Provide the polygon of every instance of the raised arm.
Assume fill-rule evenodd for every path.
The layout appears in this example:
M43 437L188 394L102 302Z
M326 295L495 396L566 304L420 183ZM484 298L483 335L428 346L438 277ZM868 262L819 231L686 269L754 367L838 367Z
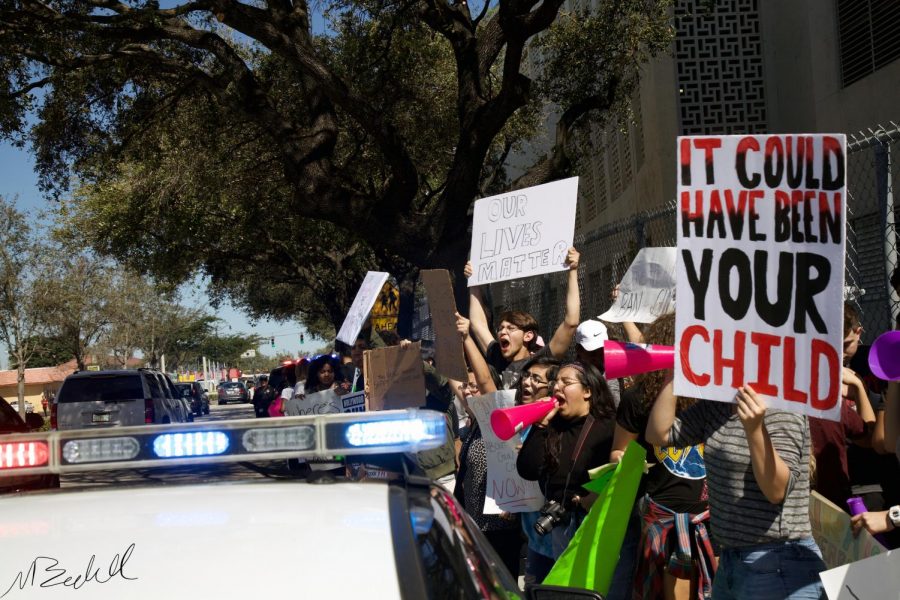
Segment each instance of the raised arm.
M668 447L673 445L670 441L670 432L675 421L676 409L676 398L673 391L673 381L670 373L668 380L660 391L650 413L645 434L646 440L651 444L661 447Z
M558 327L548 345L550 351L553 356L561 359L566 355L573 339L580 320L580 293L578 281L578 270L580 254L574 247L568 250L565 263L569 268L566 301L566 308L564 320Z
M474 286L469 288L470 294L470 304L469 308L470 324L470 331L482 353L486 353L488 347L495 339L488 324L487 314L484 308L482 286ZM467 262L464 269L464 274L467 279L472 276L473 272L471 262Z
M630 432L621 425L617 423L615 427L612 448L610 455L610 463L616 463L620 462L626 448L631 441L637 441L639 437L637 433Z
M865 385L854 371L844 366L842 373L842 378L843 384L847 385L849 389L849 396L856 401L858 414L866 426L867 438L871 435L876 423L876 417L870 401L868 395Z
M469 333L471 329L470 321L457 312L455 315L457 322L457 330L463 342L464 352L468 361L481 394L485 394L493 392L497 390L496 386L491 375L490 369L485 360Z
M791 476L788 466L776 450L765 425L766 405L750 386L743 386L737 392L737 413L744 427L750 453L752 469L757 483L765 496L772 504L781 505L786 497Z

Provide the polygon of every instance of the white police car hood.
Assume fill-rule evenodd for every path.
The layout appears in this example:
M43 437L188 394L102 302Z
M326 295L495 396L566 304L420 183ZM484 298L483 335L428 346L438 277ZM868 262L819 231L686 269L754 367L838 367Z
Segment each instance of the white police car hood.
M267 482L104 489L0 497L0 596L3 600L71 598L110 599L133 598L270 598L398 598L399 592L389 519L386 484L344 483L329 485L271 481Z

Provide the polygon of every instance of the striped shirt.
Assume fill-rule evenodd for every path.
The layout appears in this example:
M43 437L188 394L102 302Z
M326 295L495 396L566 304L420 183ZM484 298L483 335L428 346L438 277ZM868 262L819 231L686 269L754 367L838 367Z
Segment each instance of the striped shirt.
M755 480L745 431L732 403L702 401L687 409L675 421L669 435L669 446L685 447L705 442L705 458L710 509L712 536L722 548L736 548L786 540L811 537L808 507L810 490L809 479L809 457L810 437L807 417L782 410L770 409L766 412L764 423L774 448L790 472L785 499L781 505L774 505L766 497Z

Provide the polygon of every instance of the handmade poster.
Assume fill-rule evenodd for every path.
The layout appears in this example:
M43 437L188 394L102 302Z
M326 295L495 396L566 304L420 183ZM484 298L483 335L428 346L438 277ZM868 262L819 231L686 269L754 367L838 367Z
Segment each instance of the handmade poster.
M810 496L809 513L813 536L822 552L824 562L829 569L883 553L885 549L868 531L862 530L858 537L854 536L850 527L850 516L844 511L814 490Z
M610 309L596 318L611 322L622 322L627 321L643 323L652 323L660 316L674 311L676 247L655 247L641 249L620 281L618 296Z
M892 550L874 557L855 562L819 573L829 600L900 600L900 550Z
M574 177L555 182L508 192L497 196L477 200L474 205L472 239L470 258L474 270L467 284L473 286L566 270L564 264L567 252L573 241L577 198L578 177Z
M327 414L338 413L342 412L341 397L332 389L310 394L300 395L295 395L285 403L285 416L301 416Z
M424 270L420 273L425 286L435 337L435 361L439 372L447 377L460 381L467 381L468 373L463 350L462 342L456 329L456 308L454 296L448 270Z
M844 135L714 136L678 138L677 276L675 390L676 395L733 403L736 388L747 384L765 399L767 406L832 420L840 419L846 203L846 141Z
M364 376L368 392L366 411L423 407L425 403L426 393L424 379L423 364L420 352L421 344L417 342L403 346L394 346L364 351Z
M544 505L544 497L537 482L523 480L517 472L516 463L518 453L517 446L522 443L520 436L516 435L505 441L498 439L490 424L490 415L495 409L515 406L515 390L503 390L477 397L473 397L468 400L469 407L475 415L482 435L486 452L487 466L487 477L486 494L483 512L487 514L511 513L537 511Z
M369 271L364 279L336 338L341 341L351 346L354 344L368 317L389 275L389 273Z
M598 493L598 497L567 547L545 579L543 584L588 589L607 595L618 560L621 547L640 481L644 470L646 451L633 440L627 447L622 459L610 477L601 477L584 485L586 489Z

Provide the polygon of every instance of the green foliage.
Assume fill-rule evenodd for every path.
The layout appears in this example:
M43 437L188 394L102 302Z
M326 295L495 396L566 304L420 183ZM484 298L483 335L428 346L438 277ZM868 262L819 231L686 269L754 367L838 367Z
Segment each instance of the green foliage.
M72 360L73 355L68 346L61 338L54 336L43 335L41 336L30 336L24 343L34 346L34 350L32 355L27 364L27 368L53 367ZM11 355L10 368L14 369L18 366L14 357L17 353L14 351Z
M140 0L109 3L86 0L52 0L42 3L0 2L0 135L32 145L44 188L59 195L75 180L75 197L65 213L72 232L102 255L122 262L169 288L200 273L210 276L214 297L229 300L256 316L297 318L320 335L339 326L366 271L376 266L407 282L423 267L460 268L468 249L468 210L476 197L527 182L528 186L568 175L572 167L570 130L599 115L617 115L635 87L639 65L669 44L668 0L600 0L595 14L564 14L561 0L499 0L492 5L434 0L326 0L313 6L328 17L328 33L312 32L309 1L244 3L233 0L181 4L168 9ZM561 113L553 148L516 182L508 181L507 159L540 130L543 116L552 102ZM542 76L532 73L528 63L542 66Z

